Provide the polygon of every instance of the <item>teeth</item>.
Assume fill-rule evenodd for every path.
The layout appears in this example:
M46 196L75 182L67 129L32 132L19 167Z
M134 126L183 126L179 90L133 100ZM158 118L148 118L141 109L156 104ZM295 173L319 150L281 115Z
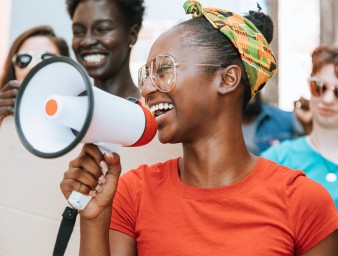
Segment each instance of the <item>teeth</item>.
M161 103L157 104L151 107L150 110L154 115L155 111L160 110L169 110L173 109L174 105L173 107L173 104L169 103Z
M84 56L84 60L87 62L93 63L96 62L100 62L105 56L101 54L91 54L93 55L88 55Z

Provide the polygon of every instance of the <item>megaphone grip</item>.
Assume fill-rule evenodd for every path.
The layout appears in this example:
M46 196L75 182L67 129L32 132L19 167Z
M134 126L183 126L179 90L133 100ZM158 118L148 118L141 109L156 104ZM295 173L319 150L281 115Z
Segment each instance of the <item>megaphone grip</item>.
M157 123L155 118L152 113L148 109L143 106L142 105L140 101L139 100L137 104L140 106L144 113L145 117L145 128L143 133L139 140L135 143L134 144L129 146L130 147L136 147L144 145L148 143L153 139L157 132Z
M92 196L82 194L76 191L72 191L72 192L69 198L68 197L68 202L72 208L79 210L83 210L85 208L92 198Z

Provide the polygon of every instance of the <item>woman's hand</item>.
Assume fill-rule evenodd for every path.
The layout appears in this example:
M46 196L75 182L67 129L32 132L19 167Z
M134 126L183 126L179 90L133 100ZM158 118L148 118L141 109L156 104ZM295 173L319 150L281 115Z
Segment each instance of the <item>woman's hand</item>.
M74 190L86 195L92 195L93 197L84 210L80 211L81 218L93 219L100 215L107 207L111 207L113 198L115 194L121 170L119 155L115 153L102 154L98 147L92 144L85 144L79 156L70 162L69 169L65 172L64 177L60 185L62 192L67 199ZM103 175L103 171L107 171L105 176Z
M14 114L14 110L15 102L18 91L21 84L20 82L15 80L10 80L4 87L0 89L0 120L1 120L6 116Z
M310 109L309 102L310 101L302 97L300 99L294 102L294 112L296 117L301 123L303 127L305 135L306 134L310 134L312 130L312 113Z

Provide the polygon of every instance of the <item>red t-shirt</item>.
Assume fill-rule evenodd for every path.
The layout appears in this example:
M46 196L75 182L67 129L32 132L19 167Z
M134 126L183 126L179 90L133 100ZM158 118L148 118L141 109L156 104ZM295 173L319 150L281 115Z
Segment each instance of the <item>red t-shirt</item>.
M120 179L118 189L114 199L113 208L110 227L133 237L137 240L138 255L300 255L312 248L328 235L338 228L338 215L332 199L326 190L319 184L305 177L304 172L291 170L260 157L258 163L250 174L240 182L224 187L205 189L188 186L182 183L178 174L178 158L151 166L142 166L123 175Z

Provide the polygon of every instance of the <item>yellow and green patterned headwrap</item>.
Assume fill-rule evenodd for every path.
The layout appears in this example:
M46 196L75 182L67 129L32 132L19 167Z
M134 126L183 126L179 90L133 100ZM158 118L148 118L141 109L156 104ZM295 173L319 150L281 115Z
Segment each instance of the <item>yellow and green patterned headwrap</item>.
M263 88L265 84L276 72L276 62L275 57L268 43L264 37L254 24L246 18L232 12L226 10L213 8L203 8L199 2L194 0L185 1L184 7L186 14L193 14L193 17L199 17L203 15L213 26L230 39L232 43L238 50L248 77L251 89L251 98L261 89Z

